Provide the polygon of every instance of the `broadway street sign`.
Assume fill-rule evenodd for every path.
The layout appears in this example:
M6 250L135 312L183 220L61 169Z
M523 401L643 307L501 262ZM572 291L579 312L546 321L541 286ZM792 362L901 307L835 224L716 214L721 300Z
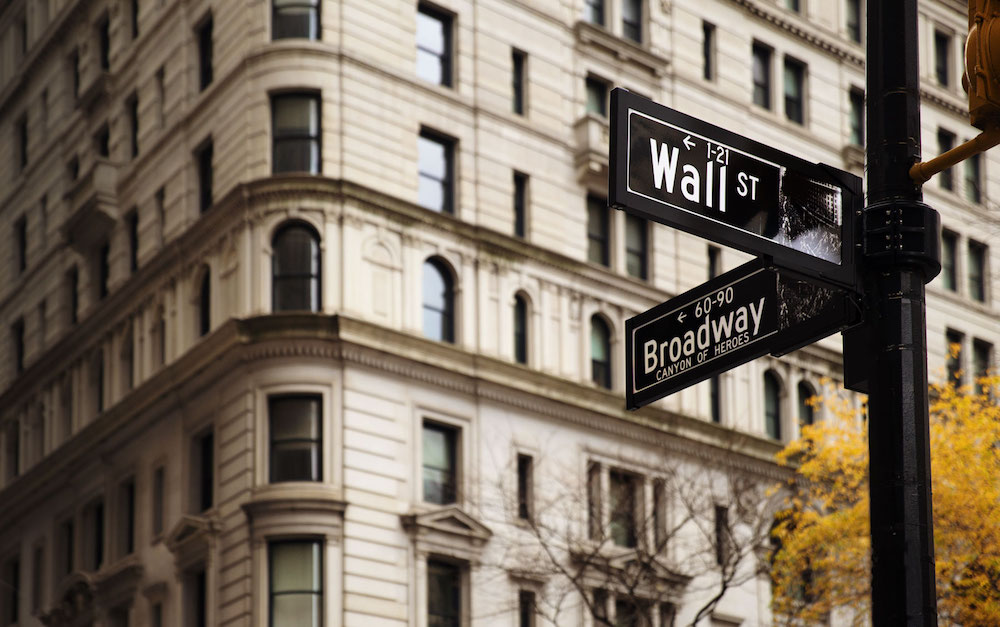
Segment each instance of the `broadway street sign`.
M791 268L848 288L855 288L853 219L862 202L860 178L845 172L807 161L717 127L618 88L612 91L609 205L759 256L770 256L777 266Z
M853 323L859 314L847 292L822 285L775 269L762 259L756 259L626 321L626 408L636 409L695 383L766 354L781 355L838 331Z

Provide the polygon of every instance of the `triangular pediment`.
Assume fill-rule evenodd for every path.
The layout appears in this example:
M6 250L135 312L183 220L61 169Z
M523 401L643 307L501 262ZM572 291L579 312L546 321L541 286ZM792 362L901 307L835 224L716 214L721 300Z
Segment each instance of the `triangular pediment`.
M202 539L216 531L215 526L212 520L202 516L184 515L167 535L165 539L165 543L169 550L175 553L180 546L202 537Z
M404 515L402 519L404 528L413 533L424 535L430 533L434 533L453 536L477 543L486 542L491 536L493 531L457 506L446 508L425 513Z

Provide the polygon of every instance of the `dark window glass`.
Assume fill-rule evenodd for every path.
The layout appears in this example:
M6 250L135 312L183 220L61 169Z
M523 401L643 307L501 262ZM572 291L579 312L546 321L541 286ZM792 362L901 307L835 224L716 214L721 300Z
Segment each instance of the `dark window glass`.
M608 594L607 591L602 589L597 589L593 591L593 605L595 618L607 619Z
M16 123L18 147L18 166L19 170L23 170L26 166L28 162L28 135L27 114L20 117Z
M98 259L98 296L102 299L108 295L109 291L110 267L110 243L103 243L99 250Z
M199 188L199 208L202 213L211 207L213 200L213 141L210 139L197 150L196 155L197 169Z
M105 71L109 70L110 66L110 23L108 14L104 14L99 21L97 25L98 41L98 51L100 68Z
M269 398L270 470L270 479L272 483L286 481L321 481L321 398L317 396L280 396Z
M134 210L127 216L126 221L128 230L129 244L129 266L131 272L135 272L138 267L138 250L139 242L138 219L138 210Z
M592 365L591 380L598 385L607 389L611 389L610 329L603 319L596 315L591 318L591 361Z
M418 8L416 25L417 63L416 74L422 79L435 84L446 86L452 86L451 55L452 20L451 16L421 3Z
M730 555L730 533L728 519L728 508L716 505L714 511L716 561L718 565L724 565L728 563Z
M449 563L433 560L428 560L427 567L428 579L427 602L427 621L428 627L459 627L461 619L462 573L459 566Z
M654 534L654 545L651 552L655 554L664 549L668 538L666 524L667 520L666 499L666 485L663 479L653 480L653 503L652 522Z
M14 236L15 242L16 260L18 272L23 272L27 266L27 229L26 216L22 216L16 220L14 227Z
M623 33L624 37L638 43L642 43L642 4L643 0L623 0L622 9L623 13L622 20Z
M977 154L967 158L964 162L964 171L965 193L966 199L974 203L980 203L982 199L981 190L981 154Z
M454 196L453 163L454 141L426 130L421 132L418 141L418 205L431 210L450 214L454 212Z
M626 213L626 270L630 276L644 280L648 279L647 227L647 221L643 219Z
M715 66L715 43L716 27L712 24L707 22L703 22L703 44L702 48L703 66L703 78L706 80L714 80L716 71Z
M517 50L512 50L512 109L514 113L521 115L525 114L525 72L526 54Z
M198 45L199 73L199 89L203 90L213 81L213 19L211 13L207 17L202 20L196 30L196 37Z
M797 387L798 401L798 419L801 425L813 425L815 419L814 412L814 408L808 401L816 395L815 391L808 383L800 382Z
M985 303L986 297L985 289L986 285L985 279L986 275L986 247L978 242L970 241L968 245L968 274L969 296L974 300Z
M134 552L135 546L135 483L134 479L129 479L121 486L119 507L120 509L120 527L119 531L122 551L122 555L128 555Z
M790 121L800 124L804 124L804 91L805 67L800 63L785 57L784 68L784 81L785 115Z
M200 283L198 312L199 314L199 327L198 325L199 336L204 336L208 334L211 328L211 274L209 268L204 268Z
M941 285L945 289L953 292L957 290L957 236L953 233L946 231L942 231L941 239L942 243L941 261L942 265L941 278Z
M422 452L423 458L423 501L431 503L448 504L456 502L457 478L457 430L434 423L424 423Z
M108 158L110 155L110 134L108 125L104 124L99 130L94 139L95 145L95 149L100 157Z
M131 37L134 39L138 37L139 31L139 0L131 0L130 15Z
M948 382L958 385L963 382L963 378L962 366L963 358L962 354L963 350L964 335L962 333L949 329L945 333L946 345L946 369Z
M780 384L774 374L767 371L764 375L764 413L766 434L773 439L780 440L782 436L781 431L780 388Z
M588 537L593 540L600 540L602 532L602 501L601 478L601 467L599 463L595 462L589 462L587 469L587 495L588 533Z
M6 432L5 453L4 457L5 467L5 476L8 481L19 476L20 464L20 422L15 420L9 423Z
M425 262L423 268L423 328L424 336L432 340L453 343L455 338L454 329L454 295L451 274L441 261L433 258Z
M164 509L165 487L165 469L162 465L154 469L152 484L152 532L154 536L158 536L163 532L164 526Z
M80 66L79 53L78 49L74 49L71 53L69 59L69 64L71 76L72 92L74 99L78 97L80 92Z
M270 598L269 627L318 627L322 626L323 606L322 550L320 541L282 541L269 543L269 594Z
M37 546L33 549L31 607L33 613L37 614L40 610L42 606L44 559L44 550L42 546Z
M305 172L318 175L321 167L320 140L320 104L319 96L315 94L277 94L272 96L273 172Z
M79 177L79 160L77 156L73 156L67 164L67 175L71 181L76 181Z
M795 12L799 12L801 7L800 6L800 0L785 0L785 6L790 10Z
M948 34L938 31L934 31L934 46L935 74L938 84L945 87L950 86L950 58L951 38Z
M526 237L526 220L528 176L519 172L515 172L513 177L514 183L514 235L522 238Z
M69 519L64 521L59 528L59 534L58 538L60 547L60 574L64 576L70 574L75 568L75 526L73 520Z
M15 369L16 373L20 374L24 368L25 349L24 338L24 322L23 318L18 318L11 327Z
M186 579L184 592L185 602L184 610L186 619L184 623L186 627L207 627L208 623L207 612L208 608L207 599L207 574L203 566L189 573Z
M103 411L105 406L104 399L104 385L105 371L104 355L102 350L98 349L95 358L92 363L93 370L91 374L92 390L94 398L95 413L99 414Z
M525 520L531 520L533 511L533 460L532 456L523 454L518 454L517 459L517 487L518 509L518 518Z
M608 95L608 85L604 81L591 77L585 79L586 99L586 111L603 117L607 117Z
M771 109L771 49L760 44L754 43L752 47L753 103L767 109Z
M210 431L195 438L193 450L193 479L192 486L195 492L194 504L196 511L200 512L210 509L214 504L214 432Z
M638 477L632 474L612 469L609 473L609 479L610 491L609 496L610 524L609 530L612 541L618 546L633 547L637 545L636 512L639 505L636 499L637 491L641 485Z
M717 375L710 378L710 411L712 423L721 424L721 382L720 377Z
M519 627L535 627L536 624L535 619L535 592L528 590L519 590L518 601Z
M321 263L319 237L311 227L301 223L294 222L285 225L278 229L272 242L272 311L319 311L321 307L321 291L320 287Z
M15 625L19 623L19 599L21 587L20 584L20 560L16 557L8 560L4 565L0 586L3 596L5 612L4 624Z
M849 94L850 108L850 142L855 145L864 146L865 130L865 111L864 92L857 89L852 89Z
M847 0L846 21L846 28L848 36L851 40L857 43L861 43L861 0Z
M975 338L972 347L973 373L977 380L990 375L993 348L992 344Z
M587 224L588 243L587 258L590 262L606 266L610 265L609 226L609 211L603 198L588 195L587 200L588 219Z
M605 22L605 15L604 0L585 0L585 20L591 23L603 26Z
M319 18L320 4L319 0L272 0L273 11L272 16L272 39L295 38L303 38L313 40L319 40Z
M133 94L126 103L129 128L130 154L132 158L136 157L139 153L139 103L137 94Z
M151 608L151 627L163 627L163 607L162 603L154 603Z
M528 335L528 308L527 303L524 297L519 295L515 297L514 314L514 355L516 363L527 364Z
M104 500L99 500L88 507L84 514L87 536L89 541L85 552L86 558L85 569L92 571L97 571L103 563L104 557Z
M721 270L721 249L715 246L709 245L708 248L708 278L711 279L719 275Z
M67 276L67 286L69 306L70 320L71 324L76 324L78 320L79 300L78 287L79 281L78 270L74 265L70 270Z
M939 148L939 154L942 154L950 150L954 147L956 138L954 134L946 130L939 128L937 133ZM947 190L954 190L954 183L953 170L950 168L940 172L938 176L941 188Z

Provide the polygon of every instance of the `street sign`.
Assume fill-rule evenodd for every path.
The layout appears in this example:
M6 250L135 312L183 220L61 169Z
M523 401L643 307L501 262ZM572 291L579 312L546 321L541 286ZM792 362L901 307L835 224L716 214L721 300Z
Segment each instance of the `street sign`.
M854 263L854 218L862 203L861 178L825 165L812 163L688 116L617 87L612 93L609 205L753 254L770 256L777 266L791 268L854 290L856 279Z
M766 259L758 258L626 321L626 408L636 409L702 380L766 354L781 355L823 338L854 323L859 314L847 291L820 284L775 268Z

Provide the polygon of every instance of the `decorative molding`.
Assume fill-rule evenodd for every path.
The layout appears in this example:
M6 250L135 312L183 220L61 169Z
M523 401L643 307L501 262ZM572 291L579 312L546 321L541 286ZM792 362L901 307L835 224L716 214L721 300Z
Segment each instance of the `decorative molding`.
M597 51L603 54L609 54L617 60L633 64L656 78L660 78L664 76L670 64L670 60L640 45L618 36L614 35L602 27L583 20L578 20L573 28L577 43L581 47L583 52Z
M410 536L418 553L440 555L459 559L473 564L478 563L483 547L492 535L492 531L483 524L457 506L452 506L431 512L405 514L400 516L402 527Z
M764 8L757 0L731 0L736 4L746 9L748 13L763 20L816 47L860 68L865 66L863 49L858 45L857 50L853 50L835 41L805 29L800 24L788 19L783 15Z
M949 98L939 94L925 87L920 87L920 94L921 102L926 102L942 109L950 113L966 118L968 117L969 113L966 102L957 98Z

